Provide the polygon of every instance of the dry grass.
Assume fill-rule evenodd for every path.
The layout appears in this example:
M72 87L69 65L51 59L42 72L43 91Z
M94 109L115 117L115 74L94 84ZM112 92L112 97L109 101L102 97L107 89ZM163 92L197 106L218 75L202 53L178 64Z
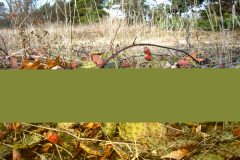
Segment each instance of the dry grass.
M41 50L45 53L52 55L60 54L61 55L70 58L78 57L81 53L104 52L109 52L111 47L115 48L122 47L133 43L136 38L136 42L147 43L151 43L191 50L203 50L208 52L218 60L224 56L224 61L229 61L229 63L236 53L232 53L232 47L239 48L240 46L239 40L240 38L240 33L236 31L226 31L225 41L226 43L225 48L223 48L222 32L210 32L198 30L191 28L187 31L183 28L179 28L179 30L163 30L154 25L149 26L145 24L128 26L124 21L116 20L109 20L105 19L100 25L99 23L88 25L81 25L69 26L53 24L46 24L42 26L29 26L25 31L26 40L28 43L25 49L30 49L30 52ZM13 54L23 49L23 37L19 34L21 29L12 29L1 29L0 33L6 41L10 54ZM134 53L139 52L139 48L135 48L129 51L129 53ZM164 52L157 49L153 48L153 52ZM111 42L114 38L113 46L110 46ZM187 33L189 33L189 38L186 37Z

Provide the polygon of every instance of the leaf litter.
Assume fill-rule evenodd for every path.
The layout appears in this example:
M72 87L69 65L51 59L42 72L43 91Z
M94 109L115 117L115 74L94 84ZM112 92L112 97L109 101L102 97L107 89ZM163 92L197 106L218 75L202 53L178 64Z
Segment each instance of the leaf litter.
M93 122L71 123L28 123L12 122L10 123L0 123L0 155L1 159L27 160L30 159L62 159L66 160L97 159L104 160L127 159L174 159L179 160L184 159L188 160L203 159L211 160L236 159L240 159L240 147L239 130L240 124L236 122L221 122L215 123L211 122L199 123L131 123L125 122L117 123L111 122L107 123Z

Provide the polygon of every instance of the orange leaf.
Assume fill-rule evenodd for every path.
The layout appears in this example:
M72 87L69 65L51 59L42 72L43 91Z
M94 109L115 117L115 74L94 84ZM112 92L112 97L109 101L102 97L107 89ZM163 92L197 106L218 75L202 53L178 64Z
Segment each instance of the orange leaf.
M48 68L52 68L58 65L60 65L60 56L58 56L54 59L47 58L46 63L46 64Z
M240 137L240 127L236 128L235 129L234 127L233 132L234 137Z
M99 159L102 160L107 160L111 155L113 151L113 146L111 145L107 145L106 150L105 148L104 155Z
M162 158L166 158L179 160L183 158L189 154L189 150L185 149L180 149L176 151L174 151L166 155L161 157Z
M39 68L41 62L39 61L41 60L37 60L33 62L28 62L30 61L26 58L24 58L22 62L22 64L20 68L21 69L31 70L35 70Z
M92 129L96 129L100 127L100 123L84 123L83 126L85 128Z

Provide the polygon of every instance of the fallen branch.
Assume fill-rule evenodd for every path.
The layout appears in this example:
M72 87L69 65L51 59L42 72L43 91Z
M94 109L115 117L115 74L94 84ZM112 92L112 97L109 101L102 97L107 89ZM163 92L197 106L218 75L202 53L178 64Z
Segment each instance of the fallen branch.
M195 61L198 65L200 65L199 61L192 56L190 54L183 50L170 47L158 45L156 44L144 43L141 43L137 44L133 44L125 47L113 54L107 59L105 61L100 67L100 68L104 68L104 67L111 59L115 57L120 53L130 48L138 46L150 46L162 48L170 50L173 50L181 52L185 54Z

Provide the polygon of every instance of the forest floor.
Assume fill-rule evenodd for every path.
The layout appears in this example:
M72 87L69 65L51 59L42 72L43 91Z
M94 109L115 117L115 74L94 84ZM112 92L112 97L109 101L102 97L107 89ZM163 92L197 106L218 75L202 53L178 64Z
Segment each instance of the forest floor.
M120 159L129 160L139 159L140 160L167 159L202 160L240 160L240 123L232 122L180 123L92 123L22 123L16 122L14 123L0 123L0 159L27 160L82 160L86 159L93 160L116 160Z
M164 68L240 68L240 33L236 31L210 32L195 30L186 31L182 29L177 31L169 30L162 31L154 27L136 26L104 25L80 26L70 27L51 25L39 27L0 29L0 69L29 70L47 69L56 70L67 70L89 68ZM27 160L74 160L95 159L106 160L129 159L134 160L149 159L222 160L240 160L240 123L232 122L180 123L62 123L16 123L0 123L0 159Z
M240 68L240 34L238 31L212 32L197 30L184 31L184 29L178 30L160 30L155 27L135 26L130 27L113 25L102 25L80 26L70 27L51 25L39 27L35 27L8 29L0 29L0 69L51 69L55 70L66 69L95 68Z

